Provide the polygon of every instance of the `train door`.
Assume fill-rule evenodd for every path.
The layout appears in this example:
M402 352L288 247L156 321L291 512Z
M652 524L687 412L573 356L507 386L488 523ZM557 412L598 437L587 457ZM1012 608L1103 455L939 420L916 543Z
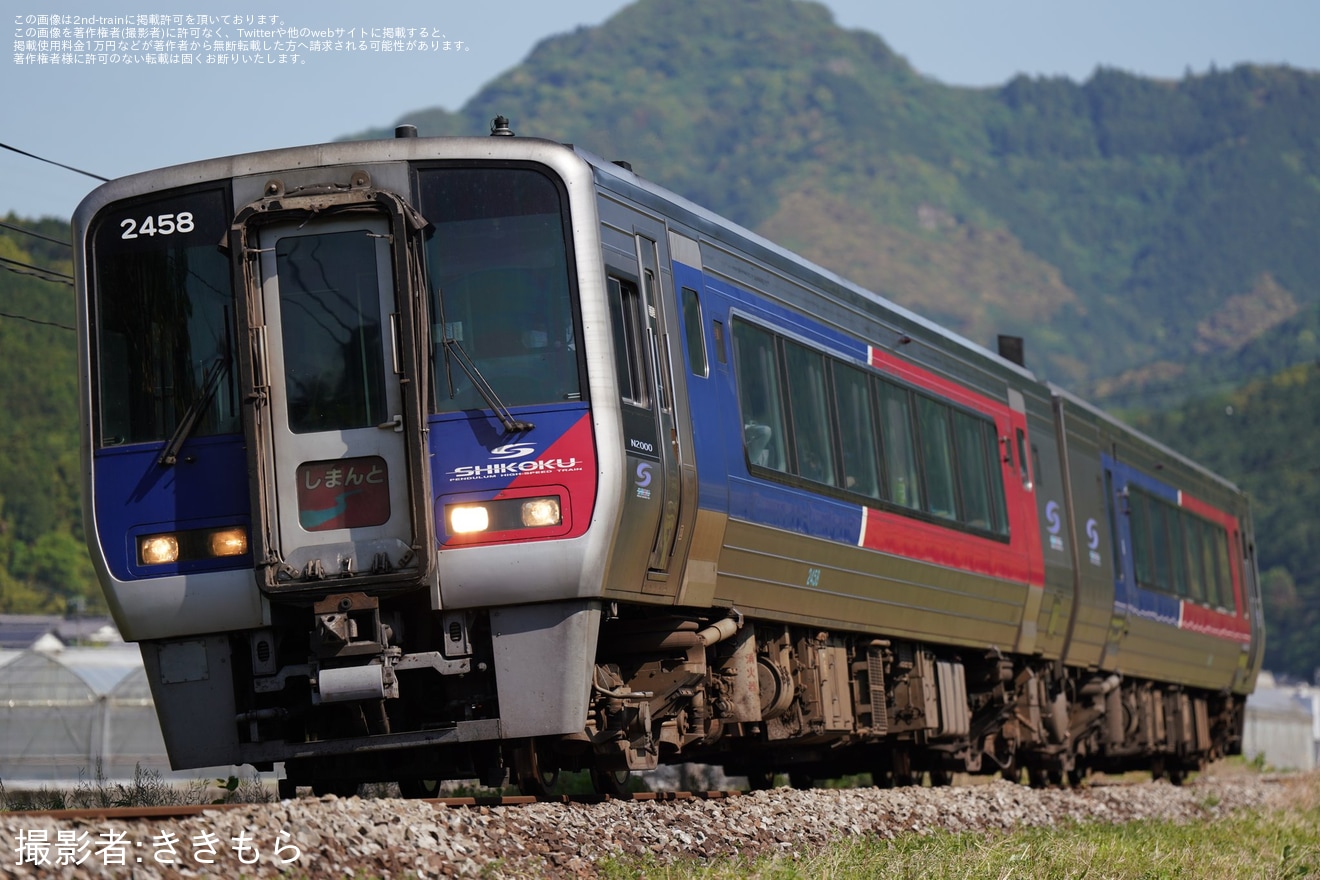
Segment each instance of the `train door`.
M390 230L385 217L356 218L265 226L260 232L260 343L263 347L270 416L262 438L267 445L263 465L268 484L267 539L280 560L276 580L309 586L322 579L361 574L386 574L415 564L411 550L415 531L409 493L403 393L400 384L398 325Z
M1130 630L1130 611L1136 601L1133 591L1134 569L1130 557L1131 537L1126 484L1115 476L1116 449L1111 443L1108 450L1102 457L1104 469L1103 488L1108 518L1115 598L1100 667L1107 670L1118 668L1124 638Z
M670 348L666 329L666 301L664 297L657 252L657 239L638 233L635 237L641 275L647 355L655 381L655 392L652 409L656 421L657 453L660 458L659 491L662 495L658 507L659 519L648 568L653 572L664 572L668 570L679 518L680 499L679 472L679 441L675 418L674 381L669 354Z
M1084 409L1071 405L1062 395L1054 394L1053 401L1056 423L1056 437L1060 448L1067 545L1072 568L1073 594L1061 655L1064 661L1074 666L1097 666L1107 643L1107 631L1114 600L1112 571L1106 563L1109 549L1108 521L1101 465L1101 437L1094 419Z
M1036 616L1034 651L1050 659L1058 659L1065 647L1068 623L1074 606L1074 572L1069 545L1071 538L1067 525L1061 452L1055 430L1054 417L1050 401L1033 397L1028 400L1028 435L1033 485L1042 538L1044 586Z

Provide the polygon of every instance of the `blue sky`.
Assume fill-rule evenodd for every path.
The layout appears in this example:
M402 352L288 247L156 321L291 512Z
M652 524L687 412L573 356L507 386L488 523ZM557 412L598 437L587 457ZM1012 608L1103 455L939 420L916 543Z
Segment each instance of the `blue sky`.
M11 35L0 71L6 101L0 116L0 142L107 177L213 156L327 140L373 126L392 124L410 111L436 106L457 109L484 83L521 61L541 38L604 21L627 4L621 0L507 0L498 4L411 0L366 4L353 0L234 0L172 4L94 0L0 0ZM919 71L947 85L998 86L1018 73L1086 78L1100 65L1168 79L1251 61L1320 71L1320 1L1308 0L901 0L828 0L840 25L875 32ZM286 24L315 31L360 28L428 29L450 43L448 51L408 54L305 53L302 65L72 66L15 63L14 38L26 38L42 14L135 16L164 10L217 15L279 16ZM68 217L95 180L0 150L0 215ZM225 36L239 39L232 22Z

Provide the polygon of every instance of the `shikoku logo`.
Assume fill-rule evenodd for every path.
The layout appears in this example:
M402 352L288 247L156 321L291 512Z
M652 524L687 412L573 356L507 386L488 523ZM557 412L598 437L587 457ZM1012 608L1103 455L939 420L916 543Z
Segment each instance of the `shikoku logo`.
M1062 525L1060 515L1060 507L1058 503L1052 500L1047 503L1045 512L1049 533L1049 543L1052 550L1060 551L1064 550L1064 543L1060 533Z
M491 450L491 457L495 459L512 459L521 458L535 454L535 445L531 443L514 443L502 445Z
M1089 518L1086 524L1086 533L1088 538L1089 558L1090 563L1094 566L1100 566L1102 563L1102 558L1098 550L1100 543L1100 536L1098 524L1096 518Z
M651 471L653 466L652 464L643 462L638 464L636 471L636 493L637 497L645 499L650 499L652 494L650 487L653 476Z
M489 450L490 463L482 465L461 465L448 472L448 476L454 481L460 481L504 477L512 477L535 472L561 472L582 470L577 457L565 458L541 459L532 458L538 453L535 444L528 442L521 442L502 445Z

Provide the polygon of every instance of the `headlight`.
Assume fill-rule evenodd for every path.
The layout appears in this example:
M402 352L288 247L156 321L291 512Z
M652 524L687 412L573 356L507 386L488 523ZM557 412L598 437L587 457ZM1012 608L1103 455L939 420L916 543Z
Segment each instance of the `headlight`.
M177 562L179 558L179 543L176 535L166 535L149 536L139 539L139 549L141 563L147 565L157 565Z
M555 497L529 499L522 503L521 512L521 520L523 525L527 527L541 527L557 525L561 523L561 515L559 499Z
M141 565L150 566L231 557L245 556L249 551L248 534L245 527L238 526L213 529L199 529L139 536L137 540L138 561Z
M489 527L489 514L485 506L479 505L456 505L449 508L450 531L455 534L465 534L484 531Z
M239 556L247 553L248 547L246 530L239 527L212 532L209 537L209 548L212 556L217 557Z
M449 535L468 535L481 532L505 532L533 528L541 528L561 525L564 520L559 496L493 499L485 502L470 502L446 505L445 514Z

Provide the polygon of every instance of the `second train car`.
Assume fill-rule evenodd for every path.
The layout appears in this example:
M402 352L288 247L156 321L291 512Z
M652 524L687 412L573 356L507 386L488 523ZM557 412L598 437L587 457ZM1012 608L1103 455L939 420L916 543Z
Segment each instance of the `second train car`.
M631 773L671 762L712 762L761 786L786 771L794 783L865 770L885 786L965 772L1062 781L1095 769L1146 768L1175 779L1241 746L1244 702L1262 662L1262 620L1247 499L1233 485L997 356L583 149L513 134L500 119L489 138L418 138L327 144L202 161L118 179L93 191L76 213L86 536L112 612L125 637L139 642L173 766L284 765L283 788L348 793L364 781L397 780L406 794L429 794L440 779L476 778L542 792L560 770L589 770L600 791L619 791Z

